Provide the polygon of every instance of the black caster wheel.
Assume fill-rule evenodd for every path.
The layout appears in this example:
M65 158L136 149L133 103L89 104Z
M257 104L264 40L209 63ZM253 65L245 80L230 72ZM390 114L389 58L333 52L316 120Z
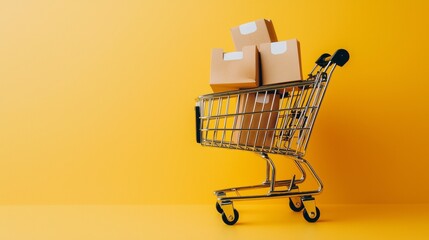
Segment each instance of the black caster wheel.
M316 212L311 214L308 213L306 209L304 209L303 214L304 217L306 221L313 223L317 221L320 217L320 211L316 206Z
M223 210L218 202L216 202L216 209L218 213L222 214L223 212Z
M229 225L233 225L237 222L239 218L239 214L237 210L235 208L234 210L234 216L232 220L228 219L228 218L224 212L222 214L222 219L225 224Z
M298 202L294 203L292 199L290 197L289 200L289 205L292 211L293 210L295 212L299 212L304 209L304 205L301 200Z

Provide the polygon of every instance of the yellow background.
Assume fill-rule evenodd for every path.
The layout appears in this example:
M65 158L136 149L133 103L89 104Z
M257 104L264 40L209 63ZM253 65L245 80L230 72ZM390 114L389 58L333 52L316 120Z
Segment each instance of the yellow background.
M397 1L347 1L341 0L313 1L225 1L158 0L154 1L0 1L0 204L122 204L213 203L212 190L238 184L259 183L264 175L264 163L252 153L202 147L195 143L193 100L199 95L211 92L208 82L211 48L220 47L228 51L234 50L229 30L233 26L261 18L272 18L279 40L300 39L304 75L309 71L320 54L342 48L349 50L352 60L344 67L336 70L315 127L306 157L315 167L326 186L324 193L318 198L321 203L429 203L429 163L427 155L428 115L427 95L429 80L426 75L429 53L427 28L429 3L419 0ZM290 163L277 155L278 167L287 168ZM286 170L281 170L285 177L291 177Z

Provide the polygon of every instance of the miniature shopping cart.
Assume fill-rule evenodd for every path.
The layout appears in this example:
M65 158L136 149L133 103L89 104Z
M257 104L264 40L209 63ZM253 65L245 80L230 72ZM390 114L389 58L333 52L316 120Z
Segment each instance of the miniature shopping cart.
M317 61L307 80L305 80L250 89L209 94L201 96L197 99L196 110L197 142L204 146L243 150L257 152L267 163L265 180L259 185L235 187L214 191L217 198L216 208L225 224L232 225L238 221L239 215L238 211L234 209L233 202L239 200L264 199L284 197L289 197L289 205L292 210L297 212L303 211L304 218L309 222L316 222L320 216L320 212L315 203L314 195L319 194L323 188L322 182L309 162L303 158L305 154L313 127L332 74L336 66L342 66L349 60L349 54L345 49L340 49L332 55L323 54ZM274 162L267 154L278 154L290 157L298 169L301 176L297 179L294 174L291 179L283 180L276 180L276 168ZM299 185L305 181L308 170L318 186L315 190L299 190ZM243 195L240 191L268 189L261 194L255 194Z

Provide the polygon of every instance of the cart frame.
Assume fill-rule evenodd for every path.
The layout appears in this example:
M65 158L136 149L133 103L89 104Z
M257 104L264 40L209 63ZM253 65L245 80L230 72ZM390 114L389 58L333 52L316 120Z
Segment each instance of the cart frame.
M200 96L195 107L196 117L197 142L204 146L251 151L255 152L266 161L266 176L264 181L258 185L243 186L221 189L214 192L217 198L216 208L221 215L225 224L232 225L238 221L239 215L233 205L233 201L290 197L289 205L292 210L297 212L303 211L304 218L309 222L316 222L320 216L320 211L316 206L314 195L321 193L323 189L322 181L308 161L304 158L313 127L332 75L337 66L342 66L349 60L349 53L343 49L339 49L332 56L328 54L322 54L308 76L308 80L259 87L257 88L209 94ZM277 180L275 163L267 154L279 154L291 158L299 171L301 176L297 179L295 175L290 179L282 180ZM315 189L300 191L299 185L307 179L308 171L317 184ZM257 189L268 188L267 192L263 194L257 194L241 195L240 191Z

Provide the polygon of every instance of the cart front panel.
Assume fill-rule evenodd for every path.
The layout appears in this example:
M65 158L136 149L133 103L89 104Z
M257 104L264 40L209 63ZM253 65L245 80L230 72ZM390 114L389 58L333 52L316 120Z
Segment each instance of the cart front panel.
M253 89L211 94L200 96L197 102L197 131L198 139L203 146L208 146L271 153L303 156L305 151L312 127L324 93L327 81L317 80L307 80L292 83L262 87Z

